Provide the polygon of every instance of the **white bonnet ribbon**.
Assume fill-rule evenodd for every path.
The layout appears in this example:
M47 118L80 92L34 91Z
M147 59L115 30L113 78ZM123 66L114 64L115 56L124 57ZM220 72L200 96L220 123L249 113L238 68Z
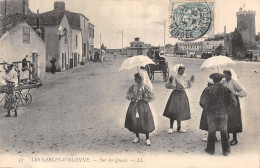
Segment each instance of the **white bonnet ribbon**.
M214 84L213 79L208 77L207 83L208 82L210 84Z
M139 70L139 74L140 74L143 80L143 84L150 90L153 90L153 87L151 82L146 71L142 70Z

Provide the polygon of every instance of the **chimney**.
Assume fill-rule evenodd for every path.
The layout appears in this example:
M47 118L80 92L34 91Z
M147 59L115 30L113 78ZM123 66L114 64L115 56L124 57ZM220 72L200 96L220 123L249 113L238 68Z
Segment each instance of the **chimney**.
M28 14L29 6L29 0L23 0L22 3L23 10L23 14L26 15Z
M37 27L36 32L39 36L40 38L41 36L40 23L39 13L39 9L37 9Z
M55 2L54 3L54 10L57 9L61 10L65 10L65 3L62 1L58 1L60 2L57 1Z
M223 46L226 50L227 43L226 30L226 26L224 26L224 46Z

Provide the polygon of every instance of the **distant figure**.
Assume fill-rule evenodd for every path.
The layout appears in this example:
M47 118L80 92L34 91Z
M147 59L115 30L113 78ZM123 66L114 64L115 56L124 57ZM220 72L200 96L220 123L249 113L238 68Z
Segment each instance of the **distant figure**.
M154 55L155 59L157 57L159 57L159 51L157 49L155 52L155 57Z
M251 62L252 62L253 58L253 53L251 52L247 52L246 55L247 60Z
M165 64L165 58L160 56L161 55L157 55L154 59L155 63L156 61L160 64L158 65L161 65Z
M89 51L90 59L91 62L92 60L92 55L91 51Z
M97 58L97 51L95 51L94 54L94 59L91 61L96 62Z
M94 58L94 62L96 62L100 59L99 58L100 55L98 51L95 51Z
M22 61L22 71L24 71L28 69L28 66L27 61L28 55L26 55L24 59Z
M114 52L114 59L116 59L117 55L116 54L118 53Z
M56 71L56 64L55 66L56 62L56 58L53 57L50 62L52 64L51 67L51 72L53 75Z

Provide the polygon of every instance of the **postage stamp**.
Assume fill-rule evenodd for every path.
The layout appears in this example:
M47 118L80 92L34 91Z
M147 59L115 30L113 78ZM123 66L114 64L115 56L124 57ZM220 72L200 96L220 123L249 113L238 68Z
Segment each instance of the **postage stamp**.
M170 25L169 30L170 28L170 34L172 38L176 38L182 41L192 41L201 38L208 38L213 37L214 33L214 1L197 1L191 0L183 1L177 0L173 0L171 1L170 2Z

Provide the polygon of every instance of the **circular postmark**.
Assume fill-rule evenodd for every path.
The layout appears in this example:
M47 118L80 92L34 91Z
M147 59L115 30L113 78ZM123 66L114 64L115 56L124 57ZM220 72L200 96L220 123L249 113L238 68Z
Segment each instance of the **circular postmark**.
M211 27L212 22L213 18L211 9L205 4L201 3L185 3L177 6L172 12L172 17L171 15L172 22L170 28L170 32L172 37L177 38L180 40L185 41L190 41L195 40L201 37L206 34Z

